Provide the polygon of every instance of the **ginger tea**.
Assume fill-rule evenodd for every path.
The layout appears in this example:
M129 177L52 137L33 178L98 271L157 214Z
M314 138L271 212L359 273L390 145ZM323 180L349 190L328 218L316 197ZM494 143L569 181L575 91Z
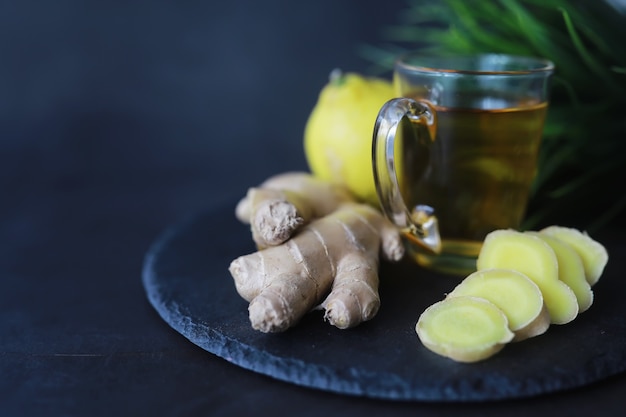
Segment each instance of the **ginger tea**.
M417 52L399 56L394 64L393 81L397 96L382 106L376 119L372 144L372 164L377 193L385 216L404 233L408 251L419 264L437 271L465 275L476 269L476 258L487 233L496 229L519 228L526 210L531 184L534 179L554 64L543 58L502 54L436 54Z
M461 267L466 270L473 266L486 234L495 229L519 228L525 214L532 182L536 172L537 161L547 107L546 103L531 104L522 101L512 105L501 105L502 100L492 99L489 103L500 103L499 108L466 108L459 106L452 108L434 106L436 113L436 136L425 158L423 149L414 153L415 144L410 145L406 139L402 141L403 159L401 177L411 179L402 183L402 194L409 207L418 204L426 204L434 208L439 223L444 255L432 256L413 251L419 263L439 269L434 263L451 265L445 254L466 259L473 265ZM419 152L421 161L417 162L410 159Z

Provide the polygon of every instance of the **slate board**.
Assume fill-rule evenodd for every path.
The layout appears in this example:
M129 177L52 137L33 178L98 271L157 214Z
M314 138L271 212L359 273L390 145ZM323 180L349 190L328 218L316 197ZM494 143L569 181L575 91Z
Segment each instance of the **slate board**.
M622 298L626 291L626 282L611 262L596 287L594 305L569 324L551 327L544 335L506 346L502 351L486 361L462 365L424 349L414 331L415 324L423 309L442 298L461 278L427 271L407 262L381 265L381 309L374 319L353 329L339 330L324 322L321 312L314 311L306 316L298 326L282 334L264 334L253 330L248 321L247 304L236 292L227 267L236 256L254 251L248 228L234 219L234 202L193 216L166 230L155 242L146 255L142 276L147 298L165 322L189 340L207 351L243 368L298 385L349 395L396 400L441 401L484 401L526 397L583 386L626 370L626 304ZM626 259L625 253L610 253L612 259Z

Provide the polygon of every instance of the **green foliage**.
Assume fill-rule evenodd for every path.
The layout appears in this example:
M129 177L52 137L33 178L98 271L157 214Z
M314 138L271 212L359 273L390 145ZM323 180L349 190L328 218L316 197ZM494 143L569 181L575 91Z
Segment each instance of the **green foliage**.
M605 226L626 209L626 197L619 182L626 172L626 55L626 18L602 0L587 1L547 0L408 0L406 9L400 11L398 25L383 28L384 46L364 45L359 52L373 63L376 71L389 71L396 56L409 50L440 51L460 53L492 52L545 57L553 61L556 67L549 111L540 158L540 164L526 227L535 227L556 214L562 215L564 210L573 214L578 225L592 231Z

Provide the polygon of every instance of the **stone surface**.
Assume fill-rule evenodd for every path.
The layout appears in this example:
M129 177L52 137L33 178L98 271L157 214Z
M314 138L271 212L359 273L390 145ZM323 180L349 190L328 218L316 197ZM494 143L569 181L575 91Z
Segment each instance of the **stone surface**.
M282 334L264 334L253 330L248 322L246 302L238 296L227 269L231 259L254 250L248 228L235 220L233 203L193 216L168 230L154 244L145 259L143 279L148 299L166 322L194 344L239 366L280 380L317 389L351 395L400 400L443 401L478 401L528 397L550 392L571 389L603 379L626 369L626 304L618 297L626 291L624 282L609 265L596 289L595 304L573 322L562 326L553 325L544 335L506 346L504 350L488 360L473 364L460 364L434 354L422 347L414 331L414 325L422 311L452 289L460 277L440 275L403 262L395 265L383 264L381 271L381 310L375 319L350 330L339 330L324 322L321 312L312 312L296 327Z

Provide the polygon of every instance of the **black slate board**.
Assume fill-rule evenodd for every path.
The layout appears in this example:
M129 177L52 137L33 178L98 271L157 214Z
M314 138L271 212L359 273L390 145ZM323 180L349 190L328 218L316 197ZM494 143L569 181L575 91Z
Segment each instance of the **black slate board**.
M142 278L149 301L168 324L196 345L243 368L299 385L344 394L387 399L431 401L480 401L527 397L582 386L626 370L626 304L622 298L626 293L626 283L610 262L595 289L595 304L569 324L551 327L545 335L506 346L502 351L486 361L472 364L461 364L434 354L422 346L413 330L417 319L426 307L439 300L456 285L460 278L427 271L408 263L381 265L381 309L373 320L350 330L338 330L323 321L322 312L313 311L298 326L282 334L263 334L250 328L247 313L247 304L236 292L228 268L230 261L240 255L254 251L248 228L235 220L234 202L197 215L170 228L154 244L146 256ZM610 253L611 258L623 258L626 254Z

